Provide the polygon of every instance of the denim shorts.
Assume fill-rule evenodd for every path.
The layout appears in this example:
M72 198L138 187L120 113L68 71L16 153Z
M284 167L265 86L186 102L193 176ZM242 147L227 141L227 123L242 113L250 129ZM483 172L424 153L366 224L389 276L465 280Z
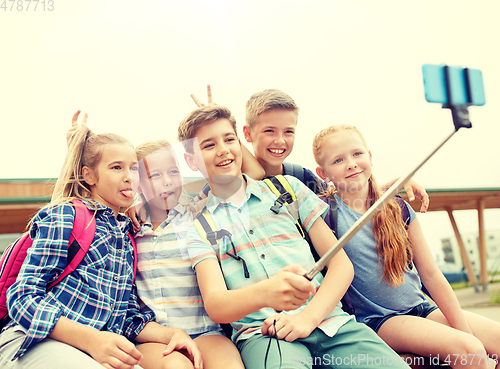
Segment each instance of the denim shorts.
M191 339L195 340L194 339L202 336L217 335L221 335L225 337L226 336L222 330L211 330L202 333L194 334L190 334Z
M425 318L432 312L438 308L437 306L433 305L426 301L416 306L407 312L402 314L394 313L381 318L373 318L369 320L366 324L373 330L377 332L384 323L389 319L396 316L404 315L408 315L420 317Z

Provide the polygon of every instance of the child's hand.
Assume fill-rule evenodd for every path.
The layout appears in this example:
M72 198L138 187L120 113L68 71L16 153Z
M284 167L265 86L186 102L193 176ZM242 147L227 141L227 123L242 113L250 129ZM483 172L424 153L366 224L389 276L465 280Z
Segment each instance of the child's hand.
M217 104L213 102L212 97L211 87L208 83L207 88L207 103L205 104L200 101L192 94L190 94L191 97L197 106L200 107L207 105L217 105Z
M262 325L261 331L263 335L267 335L274 336L276 330L278 339L283 339L288 342L293 342L295 339L308 337L316 327L313 321L304 316L299 313L294 315L278 314L275 316L267 318Z
M69 147L69 144L73 135L78 128L83 125L86 125L87 123L88 114L86 112L84 115L81 123L78 123L78 119L79 115L81 112L81 110L78 110L74 115L72 119L72 125L70 129L68 131L66 135L67 144Z
M170 340L163 354L165 356L170 354L175 350L179 351L184 349L188 353L190 358L193 363L195 369L202 369L203 365L200 351L197 345L185 331L178 329L173 335Z
M420 211L421 213L425 213L428 209L430 200L425 188L420 185L412 179L410 179L405 183L404 188L408 196L409 203L415 200L415 195L422 201L422 205Z
M312 296L315 289L313 283L306 279L304 275L307 271L297 265L292 265L284 268L278 273L268 280L269 288L265 290L268 294L267 299L269 302L269 306L278 311L287 310L293 310L303 305Z
M124 337L115 333L103 331L97 331L88 347L87 353L91 355L95 360L108 369L124 368L129 369L134 367L134 365L138 365L142 357L142 355L132 343Z
M139 232L141 228L141 223L138 218L138 215L136 211L136 208L133 204L132 206L128 208L125 212L125 215L129 217L131 219L133 227L135 232Z

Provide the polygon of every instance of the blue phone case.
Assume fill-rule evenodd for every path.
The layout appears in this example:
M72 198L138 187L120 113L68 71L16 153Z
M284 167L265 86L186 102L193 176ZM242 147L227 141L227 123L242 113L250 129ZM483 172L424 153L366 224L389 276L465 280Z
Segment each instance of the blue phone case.
M428 102L457 105L463 105L467 104L478 105L485 105L485 99L484 88L481 71L476 69L467 69L470 91L468 91L466 80L466 76L462 67L452 66L448 67L450 89L451 91L451 101L450 103L447 91L444 65L423 64L422 68L425 97Z
M477 69L468 69L471 98L471 100L473 105L480 106L484 105L486 103L485 96L483 81L482 72Z

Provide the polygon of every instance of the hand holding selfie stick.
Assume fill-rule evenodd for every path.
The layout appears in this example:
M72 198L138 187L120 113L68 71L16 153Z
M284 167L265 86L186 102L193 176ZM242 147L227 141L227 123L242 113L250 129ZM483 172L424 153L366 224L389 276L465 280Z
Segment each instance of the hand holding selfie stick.
M451 110L455 129L444 141L421 162L418 166L405 176L401 178L396 182L371 206L369 210L362 215L342 237L338 240L336 244L325 253L309 272L303 276L311 281L317 273L321 272L337 252L341 250L362 227L371 220L376 213L391 199L399 192L403 189L404 185L433 155L461 128L472 128L469 118L468 106L473 105L484 105L479 103L474 103L474 91L472 91L468 69L463 69L463 80L467 93L467 102L464 104L453 104L452 92L455 86L450 86L451 81L449 67L447 66L435 66L442 68L444 75L444 86L446 94L446 99L443 103L443 108L447 108ZM482 79L481 81L481 89L482 87ZM482 95L484 98L484 91Z

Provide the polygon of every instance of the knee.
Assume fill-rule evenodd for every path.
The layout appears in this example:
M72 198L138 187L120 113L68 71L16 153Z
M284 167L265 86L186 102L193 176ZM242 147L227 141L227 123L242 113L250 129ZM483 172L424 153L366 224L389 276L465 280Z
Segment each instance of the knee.
M468 334L464 334L461 338L457 346L457 351L462 355L466 355L469 362L475 358L480 359L478 358L482 358L484 362L486 355L486 351L484 346L480 340L476 337Z
M161 369L173 369L171 368L180 369L192 369L194 368L193 364L190 359L189 359L185 356L181 354L181 355L170 356L169 360L163 360L162 362Z

